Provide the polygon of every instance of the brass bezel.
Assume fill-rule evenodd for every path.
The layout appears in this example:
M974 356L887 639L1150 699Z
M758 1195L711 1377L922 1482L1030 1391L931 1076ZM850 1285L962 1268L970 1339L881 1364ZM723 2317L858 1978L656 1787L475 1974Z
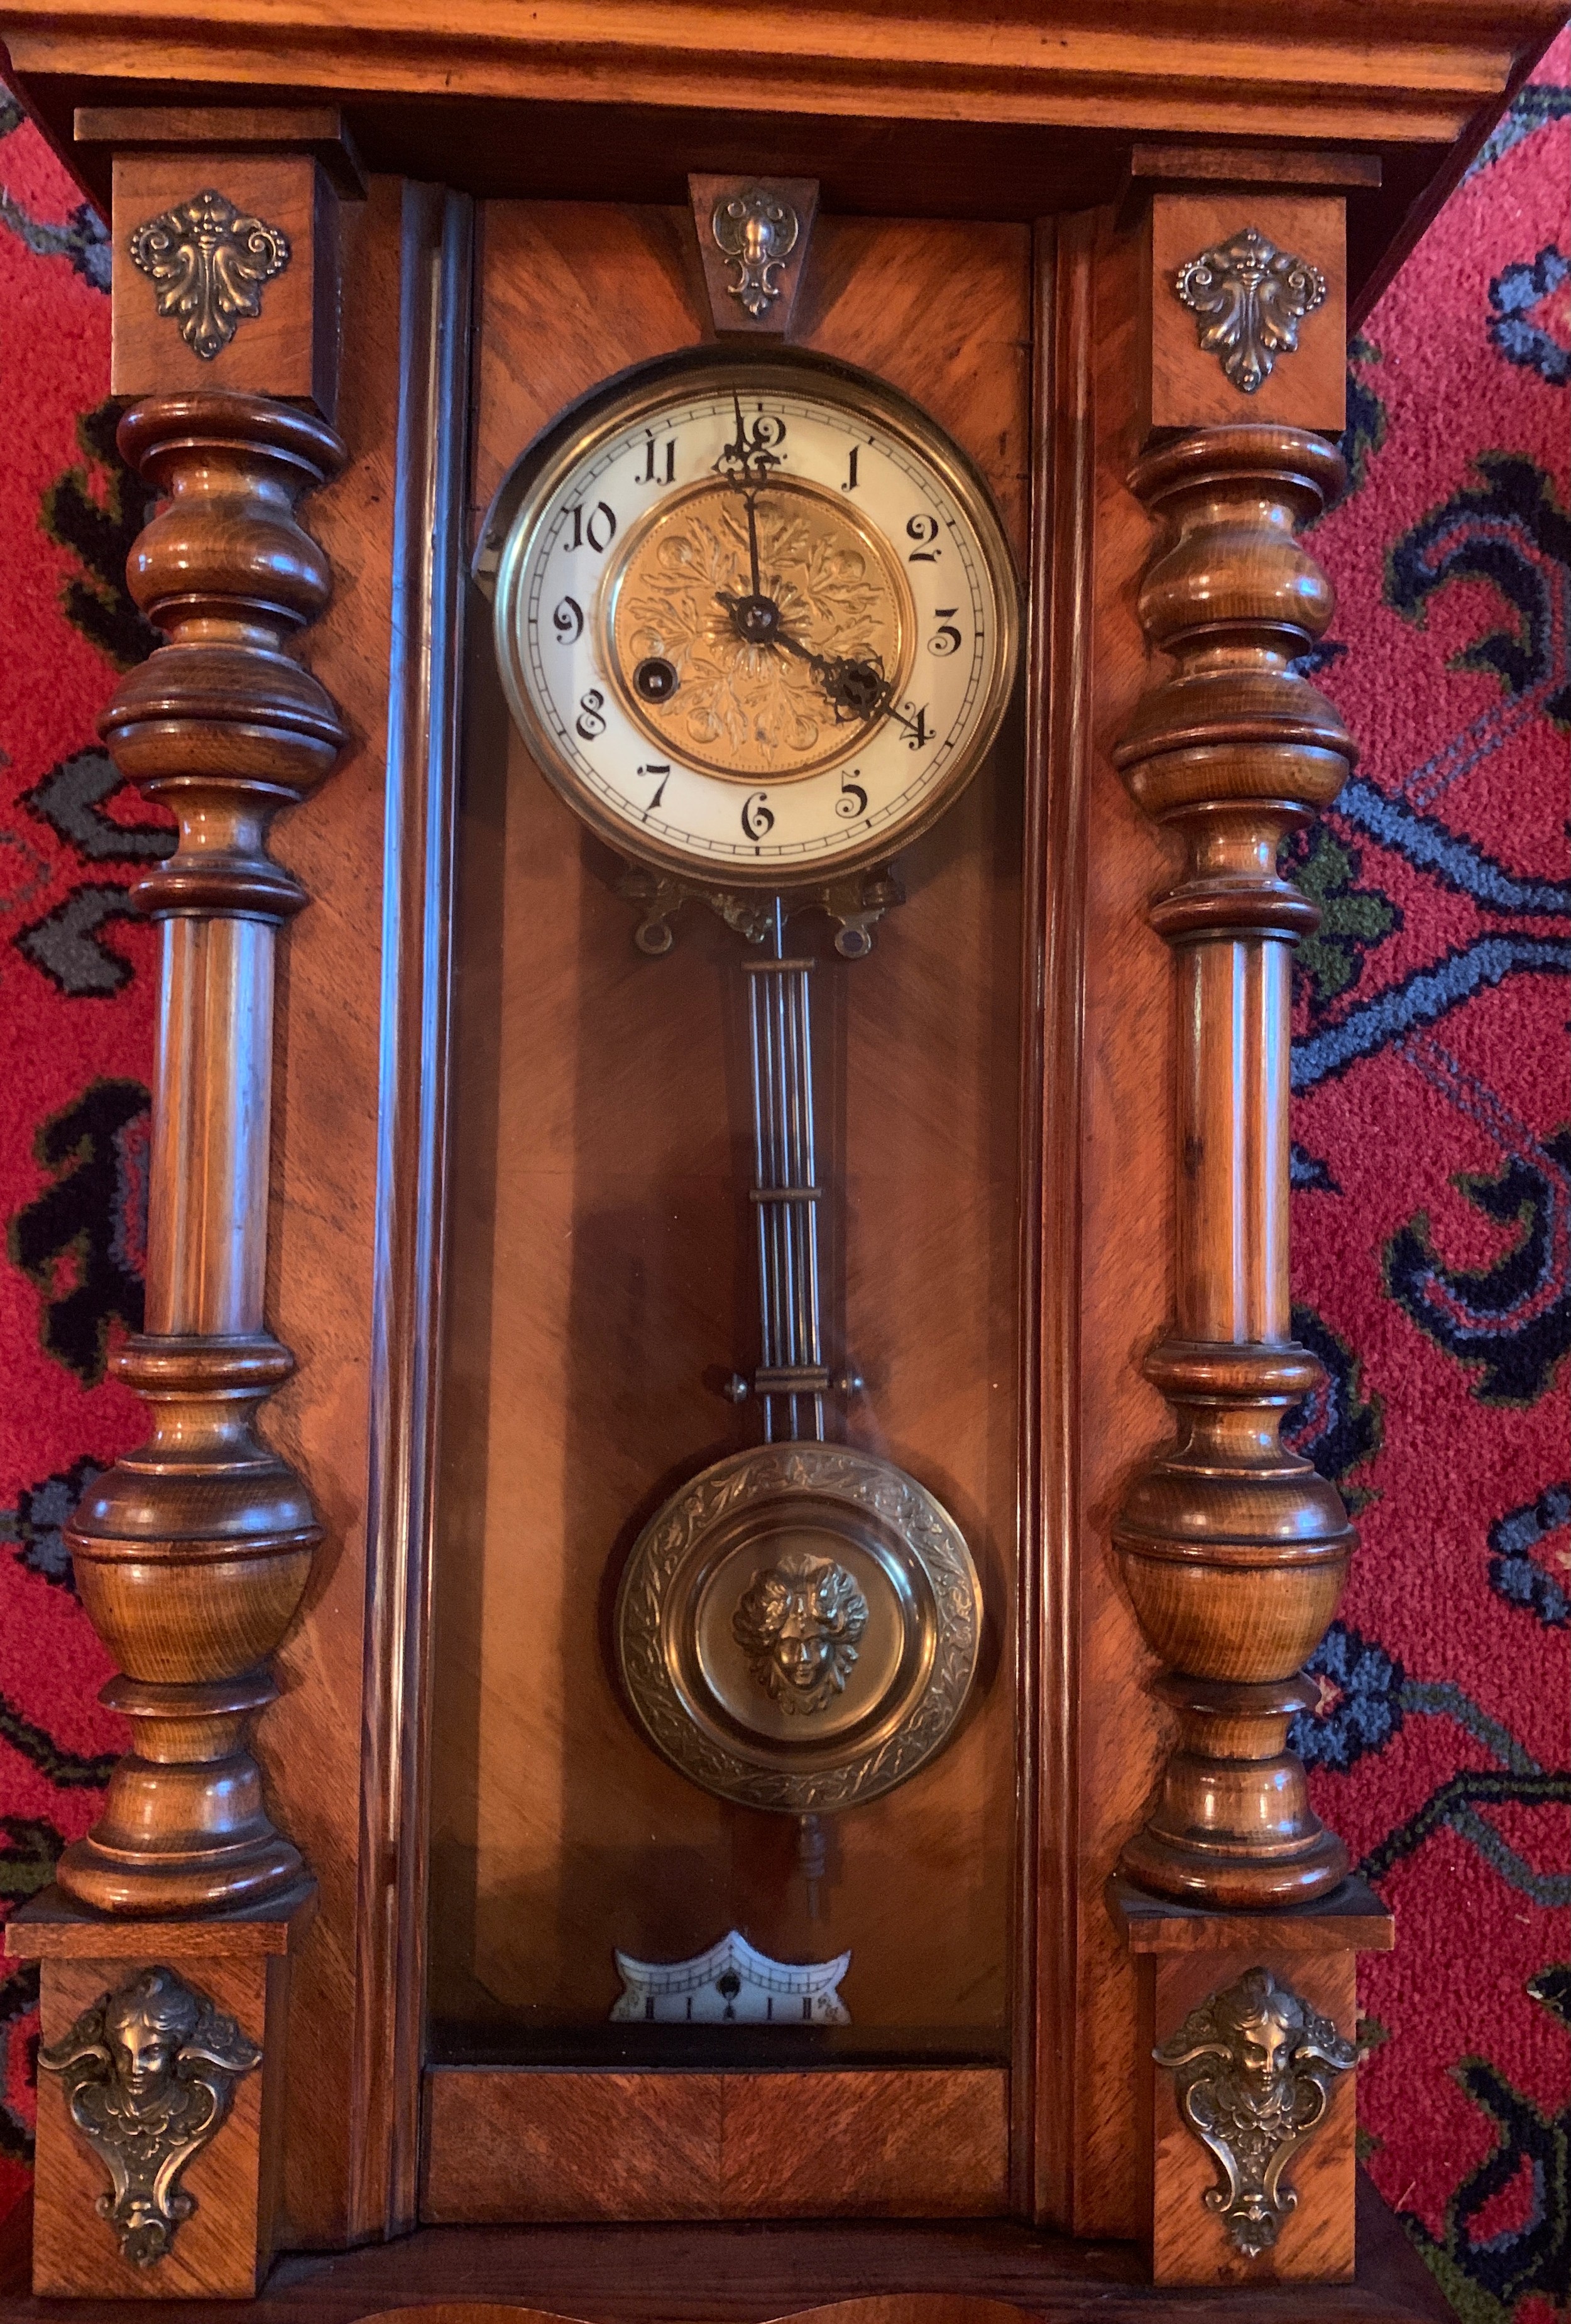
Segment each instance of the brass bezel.
M620 855L669 874L776 894L809 890L887 862L942 817L975 777L993 744L1013 690L1021 648L1021 593L1013 558L985 483L965 454L918 406L873 374L807 351L769 356L701 349L662 359L602 389L570 413L511 470L492 503L476 569L483 576L494 556L494 637L498 669L512 715L540 771L588 828ZM642 832L601 807L537 716L522 674L518 604L524 561L535 530L572 471L610 438L649 419L674 400L735 386L741 377L749 394L771 389L809 396L872 420L933 469L973 530L993 604L995 645L972 737L907 821L809 867L752 866L743 858L719 864L706 852L683 850Z

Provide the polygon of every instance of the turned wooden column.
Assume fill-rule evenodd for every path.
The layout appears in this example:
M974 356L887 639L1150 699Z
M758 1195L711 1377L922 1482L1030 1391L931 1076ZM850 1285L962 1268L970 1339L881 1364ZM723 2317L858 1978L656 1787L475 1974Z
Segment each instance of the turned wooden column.
M144 1332L119 1351L116 1369L149 1405L151 1438L101 1477L79 1507L69 1535L83 1603L122 1667L103 1699L134 1722L135 1746L114 1770L102 1818L60 1861L59 1886L79 1903L117 1914L180 1914L220 1910L287 1889L302 1877L300 1854L268 1821L246 1730L277 1691L266 1667L303 1594L320 1530L302 1482L255 1433L257 1407L292 1369L263 1320L274 956L279 927L306 901L302 889L266 852L270 818L327 776L345 738L332 702L285 646L326 604L329 578L324 557L296 520L298 498L337 472L344 454L331 429L301 410L257 395L196 393L150 398L125 414L118 441L161 502L128 564L133 595L168 641L127 678L100 725L118 766L179 816L178 851L140 883L137 898L162 927Z
M1324 631L1334 604L1327 578L1295 535L1342 482L1341 455L1320 436L1281 424L1206 428L1150 451L1131 483L1160 528L1139 604L1147 635L1175 666L1144 697L1115 758L1141 807L1180 836L1187 854L1180 881L1153 905L1151 920L1175 951L1178 979L1175 1322L1144 1367L1172 1408L1177 1440L1133 1480L1114 1534L1142 1631L1165 1667L1156 1691L1177 1716L1178 1737L1151 1818L1124 1851L1124 1870L1147 1890L1201 1905L1258 1907L1321 1896L1346 1875L1346 1850L1309 1810L1303 1764L1285 1746L1290 1720L1316 1698L1300 1668L1325 1632L1341 1590L1354 1537L1336 1490L1280 1442L1282 1420L1321 1379L1319 1363L1290 1339L1288 1251L1289 947L1317 925L1317 911L1277 868L1283 838L1336 795L1354 754L1336 710L1292 665Z

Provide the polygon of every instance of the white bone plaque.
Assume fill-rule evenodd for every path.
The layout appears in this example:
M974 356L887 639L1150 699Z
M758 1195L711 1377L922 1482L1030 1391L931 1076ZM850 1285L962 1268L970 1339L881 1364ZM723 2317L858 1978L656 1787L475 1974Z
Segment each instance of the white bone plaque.
M849 1951L823 1963L790 1964L776 1961L753 1948L735 1929L703 1954L676 1963L646 1963L616 1950L614 1960L625 1988L610 2012L611 2022L846 2025L852 2019L836 1989L853 1958Z

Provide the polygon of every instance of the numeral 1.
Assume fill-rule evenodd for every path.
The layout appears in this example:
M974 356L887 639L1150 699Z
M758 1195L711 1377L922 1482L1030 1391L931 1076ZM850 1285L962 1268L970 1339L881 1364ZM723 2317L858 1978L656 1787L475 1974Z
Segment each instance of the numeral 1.
M848 471L846 479L840 488L845 492L855 492L858 486L858 467L859 447L855 446L850 448L848 456Z

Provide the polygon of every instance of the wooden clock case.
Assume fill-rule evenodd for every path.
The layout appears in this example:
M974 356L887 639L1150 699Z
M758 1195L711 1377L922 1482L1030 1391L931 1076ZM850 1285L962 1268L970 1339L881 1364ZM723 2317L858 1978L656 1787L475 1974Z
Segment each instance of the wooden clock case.
M1354 2074L1295 2154L1275 2239L1249 2251L1206 2197L1217 2171L1151 2050L1255 1968L1352 2039L1356 1952L1391 1942L1391 1922L1310 1814L1285 1737L1349 1553L1341 1506L1276 1439L1316 1375L1287 1324L1286 964L1314 912L1276 868L1280 841L1335 793L1354 746L1295 664L1331 610L1302 531L1337 487L1345 339L1557 27L1558 0L1280 13L1249 1L1127 13L829 5L761 28L716 6L453 4L442 21L374 0L208 12L5 1L13 78L111 221L121 443L156 497L131 580L167 641L105 714L118 763L180 816L180 847L142 888L165 927L146 1329L118 1360L152 1412L152 1442L96 1487L73 1536L83 1598L125 1672L110 1691L138 1735L98 1824L6 1939L42 1962L45 2044L156 1966L239 2027L226 2118L183 2166L192 2209L148 2262L94 2206L107 2181L63 2067L42 2073L33 2293L88 2303L245 2299L346 2319L457 2303L599 2318L763 2318L860 2297L867 2324L984 2313L1414 2317L1428 2295L1375 2208L1354 2257ZM1020 560L1029 633L1019 709L974 790L906 867L912 899L829 1009L862 1184L842 1289L846 1341L880 1360L878 1425L972 1517L996 1608L987 1686L955 1750L867 1829L866 1936L893 2003L883 2055L689 2070L547 2059L453 2006L431 1904L461 1890L485 1816L549 1852L624 1783L654 1830L679 1779L640 1760L596 1645L594 1590L561 1615L574 1684L523 1685L472 1600L525 1622L574 1526L608 1545L630 1511L727 1440L702 1375L739 1328L731 1253L701 1259L734 1184L722 1058L625 1031L636 956L611 864L531 773L501 717L473 558L485 507L526 444L611 374L746 328L703 241L707 185L806 184L818 216L791 266L790 342L875 373L928 409L982 470ZM1309 270L1297 342L1245 389L1174 292L1178 271L1249 228ZM211 194L263 237L256 292L209 339L136 259L138 229ZM985 2004L914 2045L901 1930L946 1881ZM615 1217L606 1093L688 1187L670 1231ZM685 1342L660 1372L604 1287L642 1249L692 1296ZM676 1027L708 1005L730 933L689 903L660 990ZM650 1392L576 1456L585 1393L623 1351ZM568 1280L540 1256L594 1213L596 1262ZM550 1975L596 1941L609 1888L555 1933ZM571 1148L586 1209L552 1222L553 1158ZM716 1812L698 1846L748 1874L750 1841ZM477 1758L465 1689L501 1724Z

